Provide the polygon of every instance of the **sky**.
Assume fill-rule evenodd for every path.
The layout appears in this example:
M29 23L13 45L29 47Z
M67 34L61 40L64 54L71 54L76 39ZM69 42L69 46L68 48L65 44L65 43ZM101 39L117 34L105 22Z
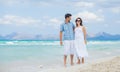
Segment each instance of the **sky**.
M72 18L71 23L72 21L75 25L75 20L77 17L81 17L83 21L83 25L86 27L87 33L92 34L100 33L102 32L106 32L112 34L120 34L120 0L0 0L0 35L4 35L9 34L13 32L21 33L26 34L30 34L37 35L35 34L47 35L52 34L54 35L59 34L60 24L64 23L64 16L66 13L70 13L72 14Z

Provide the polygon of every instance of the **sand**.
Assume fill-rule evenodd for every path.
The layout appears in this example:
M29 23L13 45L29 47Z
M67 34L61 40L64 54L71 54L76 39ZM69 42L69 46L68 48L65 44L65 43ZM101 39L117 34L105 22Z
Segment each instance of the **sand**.
M62 68L58 69L60 68L56 69L52 69L41 71L39 72L120 72L120 56L116 56L118 57L107 58L105 59L99 59L99 60L92 63L88 63L77 65L72 66L70 67Z
M1 66L0 68L0 72L120 72L120 56L116 56L116 57L105 58L92 61L93 62L87 62L84 64L79 64L81 65L76 64L73 66L69 66L65 68L66 67L61 67L49 68L49 69L44 67L43 65L43 69L38 63L37 65L33 64L31 64L27 66L20 63L18 64L19 63L13 64L12 63L9 67L9 65L5 65L5 67Z

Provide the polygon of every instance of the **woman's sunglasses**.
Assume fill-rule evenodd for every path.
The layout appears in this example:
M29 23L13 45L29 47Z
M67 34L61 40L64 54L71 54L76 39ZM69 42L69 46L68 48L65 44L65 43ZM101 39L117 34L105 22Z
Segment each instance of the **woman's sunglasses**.
M76 20L76 22L80 22L82 20Z

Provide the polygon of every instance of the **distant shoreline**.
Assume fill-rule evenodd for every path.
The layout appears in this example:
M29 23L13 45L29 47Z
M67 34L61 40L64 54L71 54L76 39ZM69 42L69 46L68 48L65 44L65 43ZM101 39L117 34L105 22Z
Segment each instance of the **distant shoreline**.
M1 41L60 41L58 40L0 40ZM87 40L88 42L91 41L120 41L120 40Z
M7 35L2 36L4 35L0 35L0 40L4 41L2 40L9 41L59 41L59 35L53 35L55 34L51 35L53 34L49 35L41 35L43 34L37 35L28 35L30 34L23 35L25 34L22 35L18 33L14 32L16 33L11 33ZM104 32L96 34L93 35L87 34L87 40L90 41L120 41L120 34L115 34L115 35Z

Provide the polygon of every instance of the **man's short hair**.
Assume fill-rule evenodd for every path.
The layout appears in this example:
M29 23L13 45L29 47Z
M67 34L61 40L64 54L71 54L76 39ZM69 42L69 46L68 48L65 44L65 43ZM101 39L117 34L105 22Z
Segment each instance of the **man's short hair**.
M65 19L73 15L69 14L71 13L67 13L66 15L65 13Z

